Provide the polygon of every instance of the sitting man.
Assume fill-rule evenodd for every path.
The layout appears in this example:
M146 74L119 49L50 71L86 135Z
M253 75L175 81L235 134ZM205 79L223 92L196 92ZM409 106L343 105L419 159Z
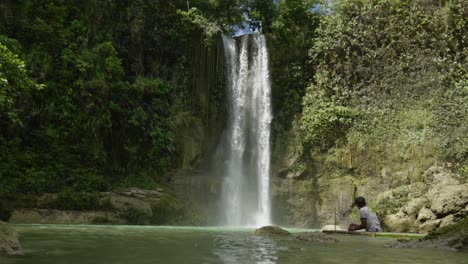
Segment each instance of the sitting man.
M378 219L375 213L370 212L369 208L367 207L365 199L362 197L358 197L354 200L359 209L360 215L361 224L355 224L353 223L349 225L348 231L354 231L362 229L364 229L368 232L380 232L382 231L379 220Z

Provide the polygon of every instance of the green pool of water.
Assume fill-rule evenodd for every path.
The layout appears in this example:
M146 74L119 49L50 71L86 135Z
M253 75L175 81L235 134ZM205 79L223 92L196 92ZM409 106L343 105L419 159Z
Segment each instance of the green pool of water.
M48 264L61 263L65 264L108 263L252 263L361 263L409 263L413 264L424 263L468 263L468 254L464 253L430 249L399 249L385 248L385 244L393 240L392 238L378 238L355 236L335 235L341 242L337 244L324 244L294 240L290 238L273 239L253 235L253 229L200 228L186 227L111 226L73 226L51 225L17 225L13 227L19 232L22 244L26 252L25 256L0 257L0 264Z

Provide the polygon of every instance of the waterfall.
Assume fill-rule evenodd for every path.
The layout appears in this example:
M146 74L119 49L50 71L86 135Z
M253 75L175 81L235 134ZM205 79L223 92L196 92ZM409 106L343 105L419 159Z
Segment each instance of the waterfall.
M268 65L268 54L265 37L261 35L246 35L241 37L239 44L233 38L223 37L226 63L226 71L229 106L229 121L226 133L225 145L226 152L224 175L222 187L222 224L233 226L261 226L271 224L270 177L270 125L272 117L271 112L271 88Z

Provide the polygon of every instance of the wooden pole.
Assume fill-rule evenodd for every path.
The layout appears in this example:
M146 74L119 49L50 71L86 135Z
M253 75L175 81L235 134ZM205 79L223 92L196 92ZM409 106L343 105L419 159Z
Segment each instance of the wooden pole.
M335 222L334 227L336 233L337 230L337 215L336 204L335 202L335 207L334 222Z

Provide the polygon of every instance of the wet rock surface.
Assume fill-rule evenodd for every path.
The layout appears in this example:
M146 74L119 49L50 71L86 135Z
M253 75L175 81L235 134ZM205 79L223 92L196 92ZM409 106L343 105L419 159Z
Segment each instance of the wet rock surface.
M10 220L13 223L33 223L56 224L135 224L139 225L154 224L163 224L177 216L180 209L179 204L175 196L162 189L150 190L146 190L135 188L131 188L126 190L117 192L85 193L57 194L45 194L37 198L33 205L29 208L21 208L14 210Z
M455 251L468 251L468 218L465 219L455 224L443 227L436 231L431 232L428 236L418 239L399 239L386 245L387 247L394 248L432 248L445 249Z
M10 227L5 223L1 221L0 222L0 254L13 255L21 255L22 253L22 249L18 239L18 234Z
M303 233L298 233L293 235L294 239L298 240L299 241L303 241L321 243L337 243L341 242L337 239L325 234L316 232L305 232Z
M289 231L283 229L277 226L265 226L255 230L255 235L270 236L287 236L291 235Z
M390 230L396 232L411 232L428 233L437 229L457 223L468 216L468 183L462 184L459 179L459 175L448 172L440 167L432 167L423 174L423 182L416 183L400 187L384 192L377 197L377 207L381 209L381 213L385 216L382 221L386 230ZM386 212L396 209L397 208L396 212L387 214Z

